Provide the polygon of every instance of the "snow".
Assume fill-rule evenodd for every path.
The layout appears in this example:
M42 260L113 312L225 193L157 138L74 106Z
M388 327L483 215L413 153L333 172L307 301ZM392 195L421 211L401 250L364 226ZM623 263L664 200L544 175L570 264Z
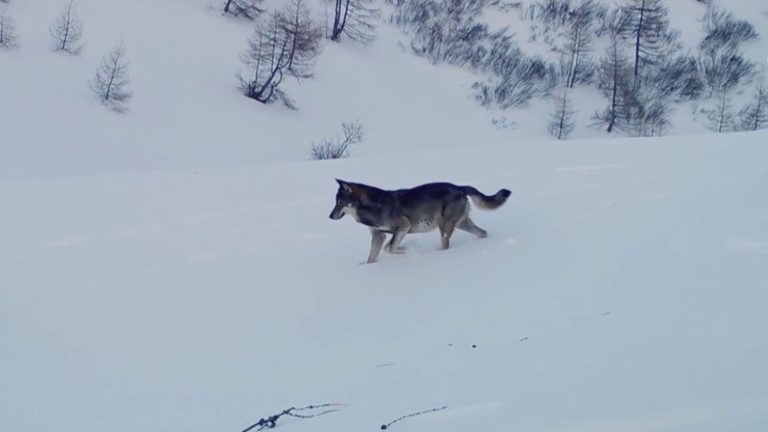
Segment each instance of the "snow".
M405 431L495 430L562 431L762 431L766 423L768 292L766 201L762 197L768 179L766 133L637 140L601 140L543 144L525 143L363 157L342 161L46 179L5 181L2 192L5 210L0 218L0 349L2 353L0 415L3 430L238 430L287 407L330 402L350 404L343 411L314 419L278 421L284 430L371 430L402 415L446 405L448 409L403 420L390 428ZM486 240L458 233L450 250L440 252L437 232L406 236L407 255L383 254L376 264L364 265L369 240L368 230L349 219L329 221L337 177L393 188L439 179L471 184L489 193L506 186L515 191L507 204L494 212L475 211L474 220L490 233Z
M544 130L551 104L538 100L525 110L486 111L472 101L470 85L477 77L457 68L432 65L403 51L404 37L385 25L371 47L326 44L313 79L286 85L300 110L256 104L237 93L238 54L251 30L249 23L219 17L205 0L76 1L85 26L86 49L78 58L49 52L47 27L65 4L50 0L0 4L15 20L22 47L0 55L0 431L237 431L291 406L343 402L342 411L311 419L280 418L280 430L311 431L373 430L402 416L443 406L447 409L404 419L390 427L397 431L659 432L764 431L768 420L768 313L767 133L680 135L650 139L610 139L585 125L599 102L590 88L574 89L580 107L577 140L551 143ZM494 211L473 210L473 220L490 234L485 240L457 232L448 251L440 251L437 232L408 235L405 255L382 254L378 263L366 266L369 232L350 218L329 221L337 178L395 189L433 180L469 184L489 194L505 186L514 192L506 205ZM121 40L126 44L135 95L126 114L112 113L93 100L86 87L103 54ZM336 135L342 121L358 119L368 134L349 160L307 162L311 142ZM728 5L760 30L768 22L758 1ZM679 122L675 134L704 130L691 119ZM748 53L763 57L764 37ZM688 16L676 3L672 16Z

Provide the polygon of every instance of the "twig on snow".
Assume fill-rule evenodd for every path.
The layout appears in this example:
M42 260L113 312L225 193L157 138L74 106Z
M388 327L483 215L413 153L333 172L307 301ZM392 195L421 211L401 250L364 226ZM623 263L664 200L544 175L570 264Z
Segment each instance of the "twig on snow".
M303 419L307 419L341 411L341 407L347 406L346 404L334 403L325 403L327 404L311 405L299 408L293 407L288 408L277 414L272 415L262 419L241 431L243 432L247 432L255 428L259 431L267 429L275 428L279 418L283 416L288 416ZM322 409L325 408L325 410L306 414L298 413L297 412Z
M381 430L385 430L395 423L408 418L439 411L447 409L447 405L444 406L423 411L413 413L402 416L386 424L381 424Z

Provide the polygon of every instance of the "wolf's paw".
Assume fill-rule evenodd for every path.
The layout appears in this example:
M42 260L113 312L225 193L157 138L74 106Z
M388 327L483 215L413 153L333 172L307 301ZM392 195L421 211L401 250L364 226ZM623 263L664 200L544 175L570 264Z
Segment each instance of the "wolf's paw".
M388 247L387 250L387 252L394 254L405 254L406 252L406 248L402 246L399 246L395 248Z

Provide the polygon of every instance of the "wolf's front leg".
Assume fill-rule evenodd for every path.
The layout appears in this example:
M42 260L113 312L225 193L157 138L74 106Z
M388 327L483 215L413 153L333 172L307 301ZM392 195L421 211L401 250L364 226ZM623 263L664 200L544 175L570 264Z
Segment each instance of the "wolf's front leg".
M410 231L411 225L407 218L403 217L397 222L399 222L393 235L391 239L386 248L388 252L393 253L397 253L401 254L405 252L405 248L400 245L406 234Z
M371 246L367 263L371 263L375 262L381 250L383 245L386 238L386 233L375 229L371 229L372 240L371 241Z

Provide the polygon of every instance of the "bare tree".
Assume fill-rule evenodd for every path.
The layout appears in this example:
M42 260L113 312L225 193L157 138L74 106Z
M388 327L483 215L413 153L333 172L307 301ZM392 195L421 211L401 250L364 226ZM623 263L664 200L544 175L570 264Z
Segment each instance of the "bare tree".
M679 32L670 32L669 27L668 11L662 0L627 0L622 9L622 16L621 31L622 35L632 40L634 55L634 75L637 80L644 66L656 64L661 58L680 48L678 40Z
M607 127L607 132L611 133L618 124L625 119L632 96L631 67L628 60L623 53L623 48L619 34L621 14L620 10L615 10L610 14L611 18L607 19L607 31L609 38L609 44L605 55L601 60L598 71L598 86L608 101L608 105L602 113L596 113L594 117L598 125L603 125Z
M284 32L290 40L287 61L287 70L295 79L312 78L315 62L321 51L322 33L321 27L312 21L305 0L290 0L283 10L282 14L278 14L278 21Z
M83 25L77 14L73 0L71 0L57 18L53 25L50 28L50 32L53 39L53 50L65 52L69 54L76 55L80 53L85 45L82 43Z
M15 30L15 26L12 18L6 15L0 14L0 50L16 48L18 45L18 38Z
M566 139L574 129L575 125L573 120L573 116L576 111L572 108L572 104L569 98L568 91L568 87L564 86L562 94L560 94L554 97L555 109L551 116L548 128L549 133L559 139Z
M126 57L126 50L124 44L120 43L115 47L103 58L100 66L95 75L89 83L91 89L100 101L111 109L117 112L124 112L126 109L125 105L132 96L132 92L128 88L130 81L128 75L128 63Z
M262 0L225 0L223 11L224 14L237 17L241 17L252 20L264 11L263 7L261 7Z
M766 72L764 71L755 88L752 102L743 108L740 113L741 125L741 130L756 130L768 128L768 87L766 84Z
M710 1L707 6L707 10L703 20L703 28L706 34L702 44L717 44L734 43L738 44L758 38L758 34L752 24L746 21L736 19L731 12L724 10L719 7L715 3Z
M754 76L755 65L744 57L738 45L729 43L724 45L704 47L701 53L700 64L704 81L710 91L710 96L723 91L729 91L743 83L749 82Z
M368 43L373 40L376 23L380 16L380 11L375 5L375 0L331 0L334 6L333 15L333 22L331 30L330 39L334 41L339 41L343 35L353 40L363 43Z
M317 143L313 143L311 149L311 157L316 160L337 159L349 157L351 147L360 143L364 136L364 131L363 126L357 121L352 122L342 122L342 135L332 139L325 139Z
M288 75L298 79L311 77L315 61L320 52L320 44L322 37L321 29L311 21L304 0L292 0L287 6L280 10L272 12L269 16L258 20L254 33L248 42L248 47L241 55L241 60L248 70L247 75L239 74L240 86L246 96L263 103L270 103L276 98L282 99L289 107L291 103L279 87L284 77Z
M565 80L568 87L573 88L578 81L585 82L589 80L593 68L587 56L593 47L595 35L595 22L599 11L598 4L593 0L583 0L568 15L566 35L566 42L563 52L566 56Z
M707 118L708 122L707 127L711 130L720 133L728 132L734 130L735 126L735 116L728 89L722 89L718 97L716 104L714 108L706 111Z
M710 97L724 91L729 92L741 84L747 83L754 77L755 65L744 57L739 45L745 42L757 38L757 34L752 25L745 21L738 21L731 14L710 3L704 21L704 28L706 35L699 45L699 63L704 83L708 88Z

